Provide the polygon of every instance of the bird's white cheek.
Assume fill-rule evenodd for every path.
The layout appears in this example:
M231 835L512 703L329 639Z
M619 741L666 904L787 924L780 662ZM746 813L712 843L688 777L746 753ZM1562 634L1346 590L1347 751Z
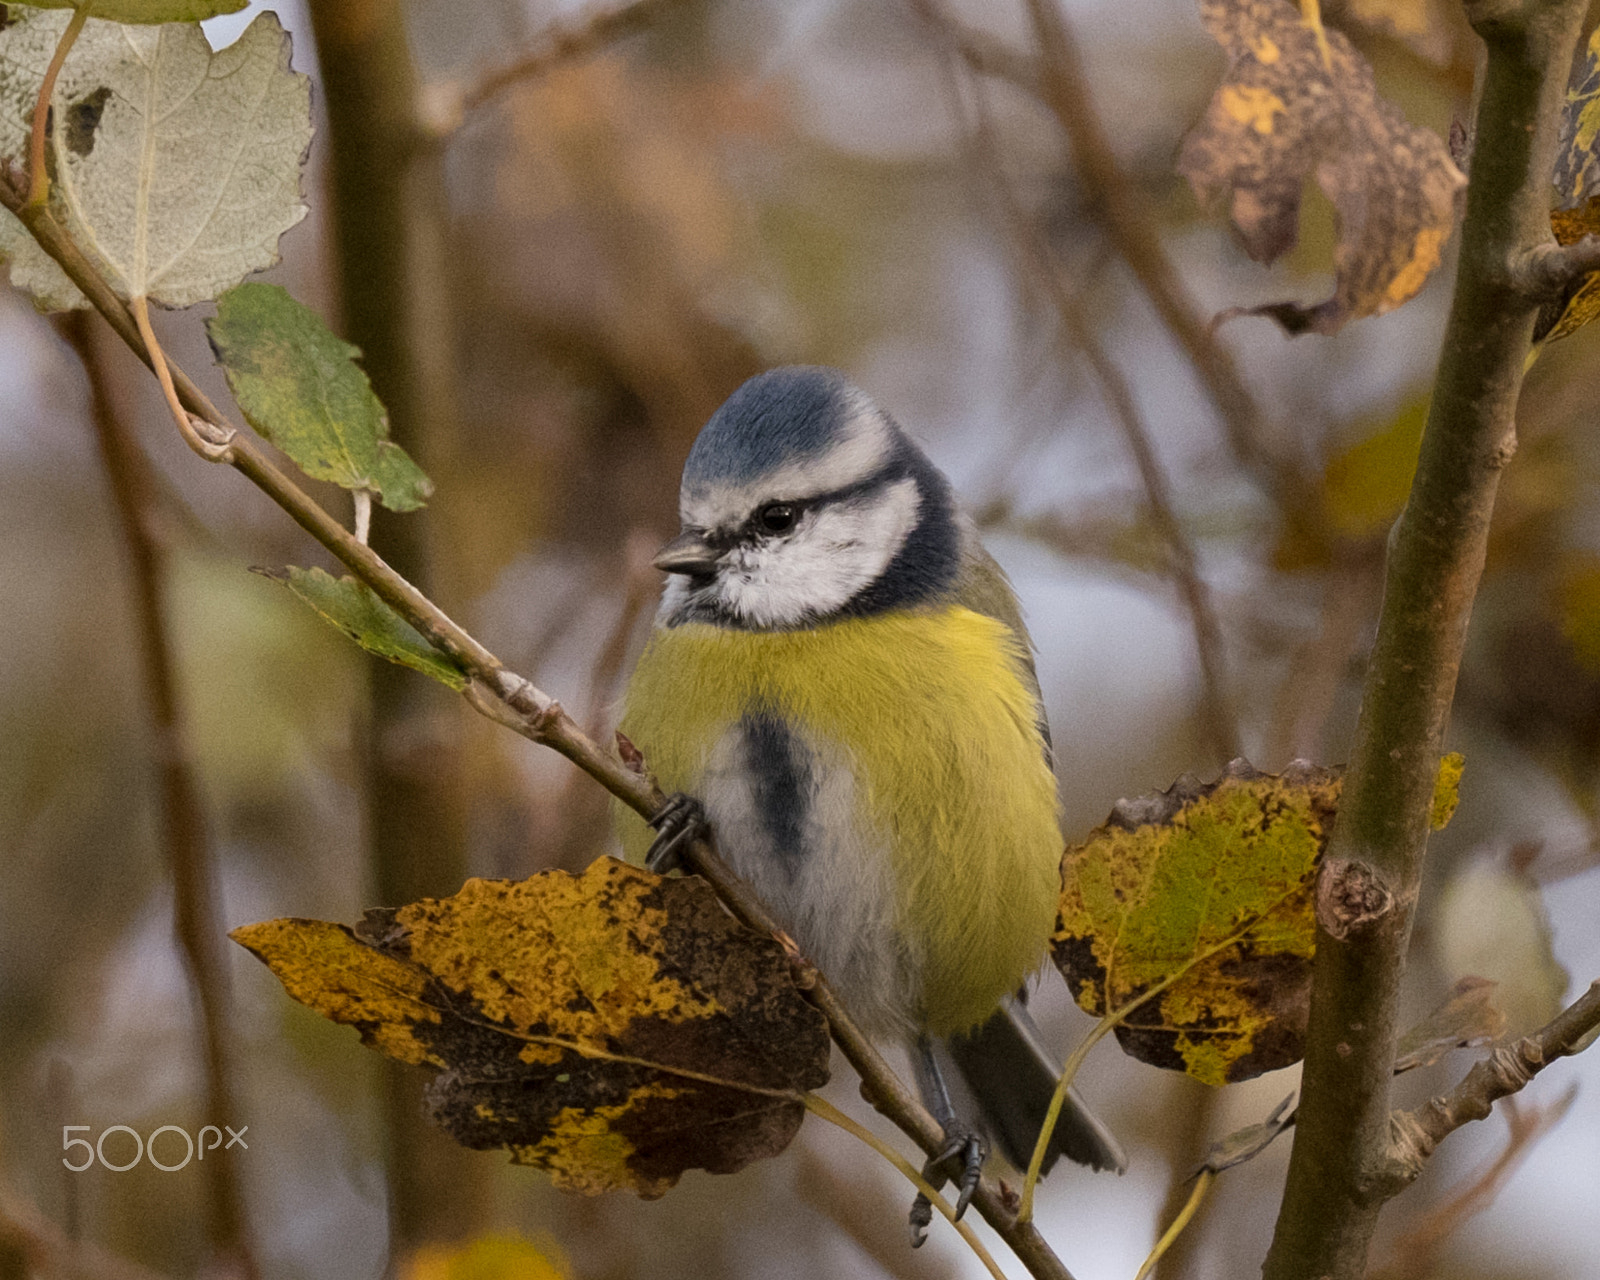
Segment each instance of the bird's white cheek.
M787 538L744 548L733 555L718 577L717 589L725 606L755 626L794 626L838 611L883 574L915 527L921 500L914 480L906 479L892 483L870 501L818 509Z

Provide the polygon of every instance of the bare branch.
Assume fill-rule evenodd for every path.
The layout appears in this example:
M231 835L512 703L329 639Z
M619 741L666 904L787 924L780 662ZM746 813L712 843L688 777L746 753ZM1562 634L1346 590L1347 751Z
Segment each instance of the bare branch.
M934 0L912 0L914 7L947 29L961 55L974 70L1005 80L1037 95L1067 134L1074 166L1091 208L1117 252L1128 265L1162 321L1193 366L1204 391L1221 418L1229 445L1237 460L1290 520L1320 521L1320 505L1296 466L1268 442L1264 415L1242 377L1230 351L1222 345L1176 271L1140 194L1125 172L1086 87L1083 60L1057 0L1027 0L1038 51L1036 58L1021 54L988 34L944 15Z
M556 700L507 668L489 651L311 499L242 433L235 433L226 463L243 474L442 652L453 658L472 678L463 694L475 711L568 758L643 817L658 813L666 798L652 780L591 740ZM822 975L793 951L798 985L828 1020L833 1039L861 1077L864 1096L929 1156L938 1155L946 1145L942 1128L854 1022ZM127 307L72 242L47 209L24 209L25 199L9 173L0 173L0 204L18 214L35 239L66 272L136 354L149 365L151 360ZM1070 1273L1032 1223L1022 1223L992 1174L982 1180L971 1202L1037 1280L1073 1280ZM739 920L758 931L783 937L782 929L751 890L725 864L708 841L699 838L684 853L686 868L706 879ZM237 431L174 363L169 370L182 405L216 432Z
M1509 1132L1506 1146L1470 1183L1426 1215L1395 1242L1391 1262L1371 1275L1368 1280L1422 1280L1435 1273L1439 1246L1466 1221L1487 1209L1543 1136L1550 1132L1566 1115L1577 1095L1576 1081L1555 1102L1545 1107L1519 1108L1509 1098L1502 1110L1508 1121Z
M199 1006L204 1057L206 1123L221 1127L236 1118L240 1093L228 1015L230 999L215 862L186 735L165 604L166 565L151 530L155 520L153 496L141 482L149 474L138 447L118 413L93 341L88 312L76 311L59 318L57 327L79 356L89 381L91 421L129 558L146 697L155 732L152 736L159 793L158 812L174 897L174 929ZM259 1275L235 1159L222 1152L207 1165L211 1241L226 1269L250 1278Z
M1567 245L1559 245L1552 242L1541 244L1527 251L1516 260L1512 278L1514 287L1526 298L1541 301L1559 298L1582 282L1584 278L1600 269L1600 237L1592 234Z
M1567 76L1585 8L1584 0L1468 0L1467 15L1488 49L1454 299L1411 494L1390 541L1382 609L1339 815L1323 866L1361 877L1388 906L1339 936L1319 921L1302 1099L1286 1190L1264 1272L1265 1280L1359 1280L1380 1209L1392 1191L1390 1089L1400 988L1422 873L1436 773L1487 543L1499 478L1515 449L1515 412L1538 307L1511 285L1516 263L1550 238L1549 185Z
M1586 1049L1600 1023L1600 980L1594 981L1585 994L1539 1031L1493 1051L1488 1057L1476 1064L1453 1090L1433 1098L1417 1112L1395 1112L1394 1117L1390 1175L1399 1182L1396 1191L1414 1179L1440 1142L1461 1126L1488 1117L1495 1101L1517 1093L1555 1060Z
M513 60L484 74L469 86L453 81L427 86L422 90L424 127L433 138L446 139L464 125L468 117L523 80L535 79L561 64L596 53L617 40L645 28L662 11L681 0L630 0L614 9L591 12L578 23L557 23L546 29L532 47Z
M1016 255L1022 284L1042 289L1072 346L1083 356L1120 428L1140 476L1151 520L1167 550L1172 574L1189 615L1202 675L1202 720L1209 744L1223 763L1240 754L1237 727L1226 693L1221 630L1199 569L1197 557L1175 512L1170 483L1156 453L1131 388L1103 345L1079 298L1068 286L1053 252L1022 208L997 162L997 141L981 104L965 133L967 160L998 208L1007 240ZM911 0L942 40L942 19L929 0ZM952 99L961 107L960 85L952 83ZM951 59L946 58L946 70L954 75Z

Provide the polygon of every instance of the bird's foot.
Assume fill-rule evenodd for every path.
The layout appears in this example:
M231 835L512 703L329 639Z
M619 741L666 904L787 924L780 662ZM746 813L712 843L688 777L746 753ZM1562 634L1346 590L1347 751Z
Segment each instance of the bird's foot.
M694 840L705 833L709 825L700 801L680 792L669 796L662 806L647 822L658 833L646 856L646 868L657 874L664 874L681 868L682 851Z
M953 1178L957 1186L957 1198L954 1217L958 1222L966 1211L979 1183L983 1164L987 1154L987 1144L977 1132L958 1122L953 1122L946 1126L945 1143L938 1153L928 1161L923 1170L924 1177L937 1189ZM910 1214L911 1244L919 1248L926 1238L926 1229L932 1220L932 1206L927 1196L919 1193L915 1199Z

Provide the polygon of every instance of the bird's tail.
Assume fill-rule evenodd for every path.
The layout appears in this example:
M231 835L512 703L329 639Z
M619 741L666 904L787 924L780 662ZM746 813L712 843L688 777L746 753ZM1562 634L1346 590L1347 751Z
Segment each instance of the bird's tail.
M1020 1169L1026 1169L1062 1068L1024 1008L1007 1000L988 1021L969 1034L950 1037L946 1045L982 1114L985 1125L1005 1156ZM1122 1148L1106 1126L1088 1110L1074 1090L1070 1089L1041 1169L1047 1173L1060 1155L1098 1170L1125 1171L1127 1160Z

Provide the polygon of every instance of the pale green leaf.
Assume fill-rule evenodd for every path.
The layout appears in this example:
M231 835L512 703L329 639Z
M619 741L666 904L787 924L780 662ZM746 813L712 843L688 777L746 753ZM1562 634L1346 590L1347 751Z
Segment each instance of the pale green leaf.
M433 486L401 447L389 441L387 416L356 361L360 351L331 333L316 314L275 284L247 283L228 291L218 301L217 316L206 323L210 340L243 413L254 428L290 456L306 473L353 490L373 490L388 508L399 511L419 508Z
M53 99L51 208L119 294L183 307L215 296L247 275L276 263L278 238L307 212L300 196L300 165L311 137L309 79L290 70L290 41L273 13L259 15L235 44L214 54L198 24L132 27L91 19L64 64ZM0 35L0 155L24 155L35 95L67 14L23 10ZM10 260L12 282L31 291L46 309L85 305L80 295L10 214L0 214L0 255Z
M371 653L431 677L458 691L466 686L467 675L365 585L350 577L334 578L323 570L292 567L284 570L257 570L267 576L281 582L318 614Z
M112 22L130 24L154 24L196 22L223 14L234 13L246 7L248 0L94 0L93 12L97 18ZM84 0L22 0L27 6L50 9L73 9L81 6Z
M1537 885L1524 875L1493 859L1473 863L1454 874L1438 897L1429 936L1440 967L1447 972L1470 973L1498 983L1494 1001L1505 1016L1509 1036L1526 1035L1552 1019L1562 1006L1570 976L1554 957L1550 922Z

